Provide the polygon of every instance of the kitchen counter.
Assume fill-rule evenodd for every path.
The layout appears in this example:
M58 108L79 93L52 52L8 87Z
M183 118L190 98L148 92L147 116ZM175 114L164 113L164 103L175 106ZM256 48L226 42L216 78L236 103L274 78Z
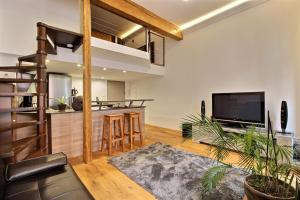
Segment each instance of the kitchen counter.
M97 108L92 108L92 112L102 111L115 110L128 110L136 108L145 108L145 106L135 106L133 107L115 107L103 108L100 110ZM61 111L52 109L48 109L46 112L46 114L62 114L69 113L80 112L84 112L82 111L76 111L72 109L66 109L65 111Z
M81 111L67 110L63 112L52 110L47 110L47 127L49 146L50 153L64 152L69 158L74 157L81 156L83 151L83 112ZM99 151L101 146L102 132L103 123L104 115L119 114L123 115L124 113L131 112L137 112L141 113L142 122L141 120L142 129L144 130L144 124L145 116L144 118L145 106L140 106L138 107L120 107L98 110L93 110L92 115L92 148L93 152Z
M81 156L83 153L83 111L76 111L72 109L68 109L64 111L60 111L52 109L46 110L47 122L47 137L49 153L64 152L69 158ZM95 152L100 150L102 137L102 132L104 115L113 115L118 114L123 115L124 113L135 112L141 113L141 127L144 131L145 117L145 106L143 106L144 102L149 101L154 101L151 99L135 99L133 100L111 101L96 101L92 107L92 151ZM35 119L36 112L21 112L17 114L17 121L29 121ZM30 135L34 131L35 127L29 127L17 130L19 136ZM129 123L125 123L125 128L127 129ZM123 103L123 105L116 105L116 103ZM108 105L114 105L114 107L108 107ZM138 103L140 105L135 105L134 103Z
M136 108L145 108L145 106L132 106L130 107L113 107L103 108L100 110L97 108L92 108L92 112L102 111L115 110L128 110ZM52 109L47 109L46 112L46 114L58 114L75 113L81 113L84 111L76 111L72 109L66 109L65 111L61 111ZM36 112L16 112L19 114L36 114Z

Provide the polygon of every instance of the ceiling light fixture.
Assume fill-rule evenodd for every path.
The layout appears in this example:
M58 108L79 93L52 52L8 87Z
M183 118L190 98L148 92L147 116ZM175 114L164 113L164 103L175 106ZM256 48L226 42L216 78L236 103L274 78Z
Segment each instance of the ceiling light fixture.
M104 77L102 76L99 78L104 79Z
M46 63L49 63L51 61L48 59L46 59Z
M135 26L124 33L120 36L120 39L123 39L127 37L137 31L141 28L143 27L140 25L135 25Z
M123 73L126 73L128 71L124 70L123 69Z
M103 68L104 71L108 69L107 68Z
M185 30L189 28L205 21L213 17L218 15L231 9L247 2L251 0L237 0L233 2L226 5L222 7L212 11L195 19L181 25L180 28L181 30Z
M77 67L81 67L81 64L77 64Z

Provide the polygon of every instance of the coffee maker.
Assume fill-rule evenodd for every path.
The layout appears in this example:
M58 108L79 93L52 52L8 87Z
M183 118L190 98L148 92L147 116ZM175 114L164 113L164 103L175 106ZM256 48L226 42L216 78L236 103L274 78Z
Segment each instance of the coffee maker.
M32 96L24 96L23 99L22 104L21 102L20 107L33 107L32 100Z
M78 94L78 90L74 88L71 90L71 104L72 104L74 99L77 95Z

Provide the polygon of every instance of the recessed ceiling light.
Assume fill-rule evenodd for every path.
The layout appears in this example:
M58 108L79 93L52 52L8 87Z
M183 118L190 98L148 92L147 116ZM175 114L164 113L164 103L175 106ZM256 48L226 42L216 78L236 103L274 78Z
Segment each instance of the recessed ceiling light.
M102 76L103 77L99 77L102 79L106 78Z
M183 0L183 2L188 2L190 0Z
M195 19L192 20L181 25L180 28L181 30L185 30L189 28L205 21L220 14L229 10L240 5L250 1L251 0L236 0L222 7L212 11Z
M123 69L123 73L126 73L128 71L124 70Z
M77 67L81 67L81 64L77 64Z
M46 59L46 63L49 63L51 61L48 59Z
M107 68L103 68L104 71L108 69Z

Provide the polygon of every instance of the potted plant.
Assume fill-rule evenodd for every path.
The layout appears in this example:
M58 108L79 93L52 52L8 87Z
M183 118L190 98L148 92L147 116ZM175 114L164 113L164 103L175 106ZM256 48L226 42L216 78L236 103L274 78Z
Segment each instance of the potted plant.
M245 179L244 186L245 194L249 200L287 200L298 199L296 192L298 190L291 186L299 179L300 172L300 168L293 165L291 161L292 156L292 152L290 148L278 144L273 134L270 120L268 120L268 134L259 132L254 128L248 129L245 134L239 134L224 132L224 131L219 123L208 118L202 118L201 115L190 115L186 117L185 122L193 123L192 137L194 138L204 137L209 138L213 141L214 147L211 147L210 153L214 159L218 161L218 165L210 168L205 174L202 183L207 192L211 192L215 188L225 175L228 169L234 166L238 167L248 175ZM232 150L239 152L238 160L237 163L228 164L222 163L229 157L231 149Z
M59 98L55 98L55 101L59 104L57 104L59 111L65 111L67 104L66 105L67 97L63 96Z

